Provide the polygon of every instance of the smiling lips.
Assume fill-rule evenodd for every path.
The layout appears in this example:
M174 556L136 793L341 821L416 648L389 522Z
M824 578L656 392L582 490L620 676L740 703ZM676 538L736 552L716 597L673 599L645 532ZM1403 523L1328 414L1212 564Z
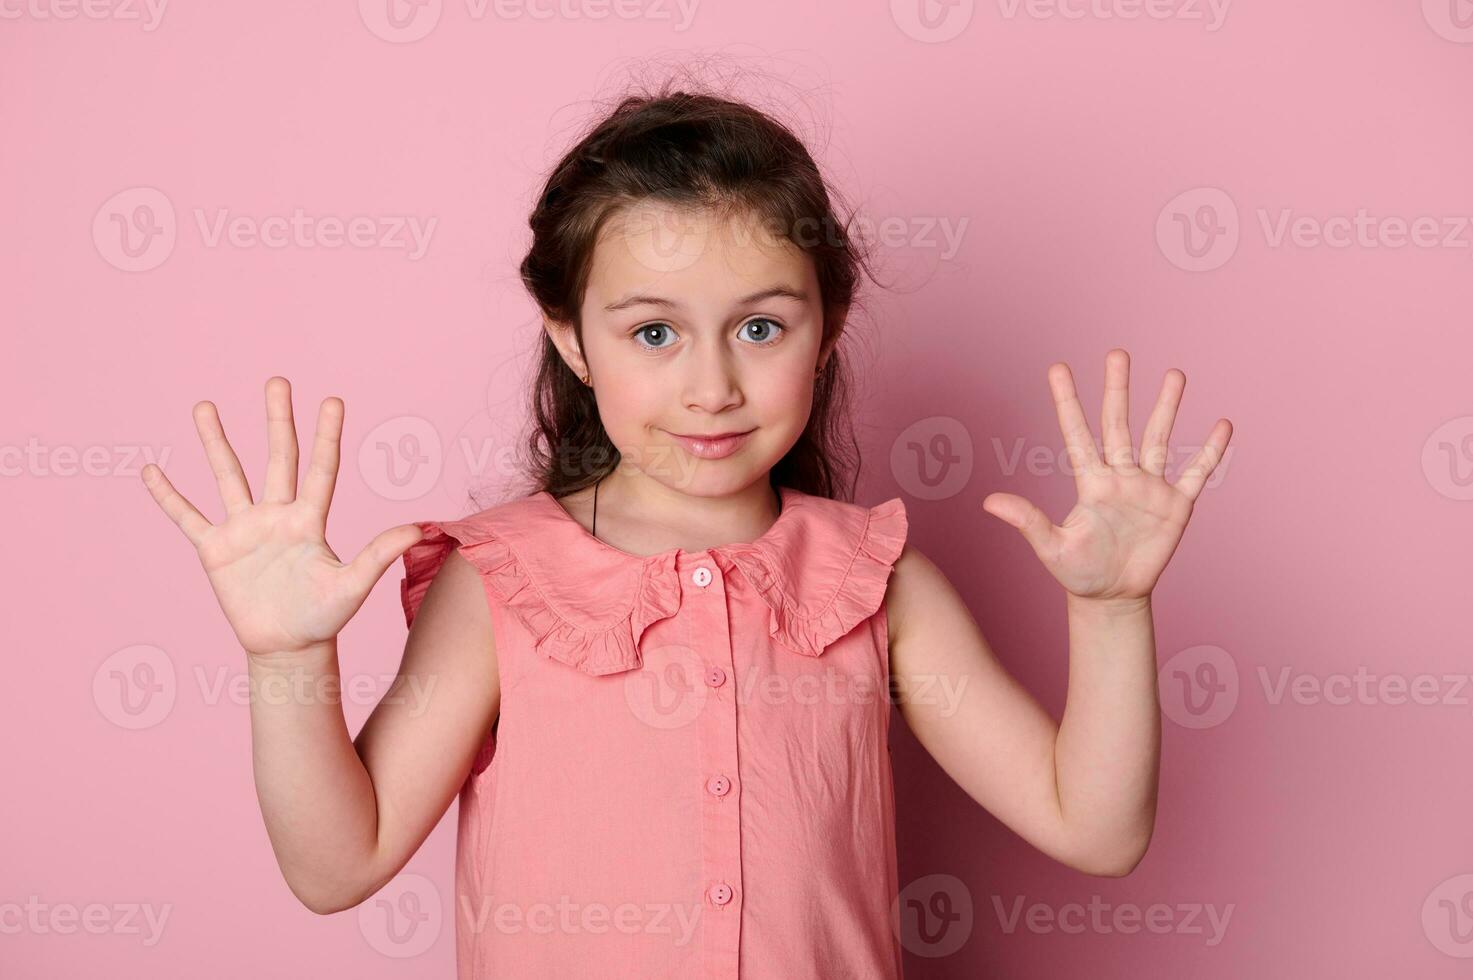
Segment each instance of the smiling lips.
M691 436L669 433L692 455L706 459L720 459L735 453L745 442L753 429L746 432Z

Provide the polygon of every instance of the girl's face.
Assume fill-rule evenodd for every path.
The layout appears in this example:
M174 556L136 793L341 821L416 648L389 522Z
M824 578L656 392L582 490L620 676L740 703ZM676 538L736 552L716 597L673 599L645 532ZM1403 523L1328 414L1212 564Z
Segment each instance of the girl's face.
M582 309L583 351L567 325L548 325L566 361L593 386L602 423L622 457L621 468L632 467L669 488L700 496L732 495L764 477L801 436L810 414L822 338L822 304L813 264L803 251L749 215L724 220L708 211L691 212L648 201L610 216L596 245ZM713 436L745 432L734 451L717 459L676 436Z

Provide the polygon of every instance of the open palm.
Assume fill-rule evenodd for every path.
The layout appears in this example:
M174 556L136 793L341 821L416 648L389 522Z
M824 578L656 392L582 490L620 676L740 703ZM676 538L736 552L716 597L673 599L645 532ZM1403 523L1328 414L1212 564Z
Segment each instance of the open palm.
M325 542L326 522L338 471L344 406L339 398L326 398L320 407L312 454L300 495L297 491L298 449L288 380L273 376L266 384L269 455L262 499L255 503L238 459L227 440L214 405L206 400L195 405L194 418L228 515L221 524L212 524L173 487L159 466L146 465L141 476L155 500L194 545L221 608L247 654L268 656L294 653L337 636L390 565L423 535L413 523L392 528L375 537L352 562L344 564Z
M1164 478L1169 440L1186 379L1179 369L1169 370L1142 439L1139 463L1134 456L1128 421L1129 354L1118 348L1107 354L1102 416L1104 459L1098 454L1066 363L1052 365L1047 373L1067 451L1075 473L1078 501L1060 526L1053 525L1042 510L1021 496L995 492L983 500L983 509L1019 529L1051 574L1073 595L1094 599L1137 599L1149 596L1181 539L1196 500L1225 451L1233 429L1228 419L1218 419L1208 438L1173 485Z

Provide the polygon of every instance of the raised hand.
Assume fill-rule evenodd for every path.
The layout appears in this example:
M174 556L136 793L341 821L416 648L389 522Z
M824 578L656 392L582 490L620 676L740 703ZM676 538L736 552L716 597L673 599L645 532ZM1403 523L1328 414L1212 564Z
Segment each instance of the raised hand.
M1060 526L1053 525L1043 511L1024 498L1009 493L992 493L983 502L983 509L1019 529L1051 574L1073 595L1086 599L1137 600L1148 597L1177 547L1204 484L1222 458L1233 430L1230 421L1222 417L1173 485L1164 478L1169 439L1185 383L1185 374L1174 368L1168 372L1141 442L1139 464L1135 459L1128 422L1129 354L1118 347L1107 354L1102 415L1104 459L1099 457L1066 363L1051 365L1048 377L1067 451L1075 473L1078 501Z
M288 380L275 376L266 382L268 457L262 500L255 503L238 459L226 438L214 405L206 400L195 405L193 416L226 509L226 520L215 526L173 487L158 465L145 466L141 477L157 503L194 545L218 601L245 652L259 656L289 655L336 637L390 565L423 535L414 524L400 525L377 535L351 563L343 564L325 541L327 517L338 471L344 410L343 400L330 396L320 406L312 453L300 495L297 491L298 449Z

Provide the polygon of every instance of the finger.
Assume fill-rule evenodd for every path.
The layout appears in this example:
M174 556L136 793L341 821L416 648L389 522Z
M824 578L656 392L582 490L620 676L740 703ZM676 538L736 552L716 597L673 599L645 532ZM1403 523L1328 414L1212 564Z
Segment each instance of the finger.
M1174 486L1187 496L1189 500L1195 501L1200 494L1208 478L1223 457L1232 432L1232 425L1228 419L1218 419L1207 441L1190 460Z
M324 524L334 491L336 478L340 464L340 446L345 404L340 398L330 397L323 401L319 409L312 452L304 479L300 499L322 515Z
M369 542L347 567L356 591L367 594L383 575L390 565L400 558L404 552L423 537L421 529L416 524L407 524L386 530Z
M237 456L226 438L215 405L208 401L202 401L194 407L194 420L227 512L232 515L253 505L250 488Z
M1147 423L1140 451L1140 465L1145 471L1157 475L1163 475L1169 454L1169 441L1186 381L1184 373L1174 368L1167 372L1157 402Z
M1094 442L1077 395L1070 370L1066 364L1060 362L1050 366L1048 377L1056 407L1060 427L1071 463L1077 477L1101 469L1102 465L1096 452Z
M1136 465L1133 455L1133 441L1130 434L1128 417L1129 407L1129 354L1121 348L1110 350L1106 357L1104 394L1102 404L1102 433L1105 465L1116 469L1133 470Z
M1025 498L1010 493L992 493L985 498L982 505L984 510L1011 525L1020 531L1033 549L1042 558L1053 555L1055 549L1053 542L1055 528L1044 512Z
M199 547L205 534L213 525L184 497L174 488L160 467L150 462L143 469L141 474L143 481L154 499L170 519L176 524L195 547Z
M266 408L268 435L268 458L262 502L289 503L295 498L299 460L299 453L293 417L290 383L284 377L274 376L266 382Z

